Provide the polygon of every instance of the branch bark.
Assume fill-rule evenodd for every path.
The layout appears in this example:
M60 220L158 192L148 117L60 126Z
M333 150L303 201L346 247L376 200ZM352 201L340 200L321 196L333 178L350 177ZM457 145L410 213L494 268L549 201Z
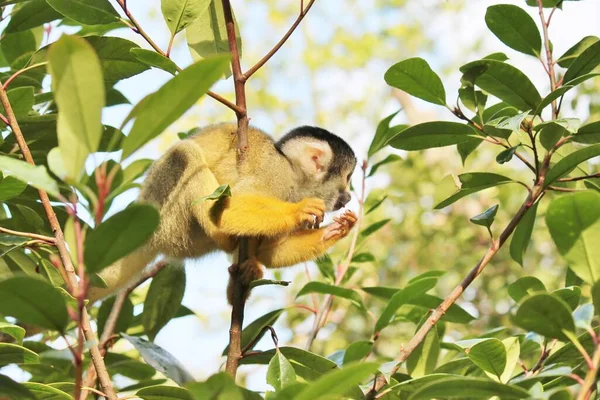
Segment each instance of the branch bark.
M65 278L65 282L70 293L76 295L79 291L79 284L77 278L66 244L63 233L54 211L50 203L50 199L45 191L38 189L38 193L49 223L54 233L55 243L61 259L64 270L61 267L61 275ZM10 127L14 134L18 145L27 163L35 165L33 158L18 123L6 93L0 82L0 100L6 112ZM97 344L91 346L89 351L92 359L93 364L98 374L103 391L109 400L117 400L116 394ZM98 340L92 330L87 312L84 307L81 316L81 322L87 342L94 343Z
M592 358L592 366L589 368L577 398L577 400L590 400L593 393L598 382L598 373L600 369L600 341L597 340L595 344L595 351Z

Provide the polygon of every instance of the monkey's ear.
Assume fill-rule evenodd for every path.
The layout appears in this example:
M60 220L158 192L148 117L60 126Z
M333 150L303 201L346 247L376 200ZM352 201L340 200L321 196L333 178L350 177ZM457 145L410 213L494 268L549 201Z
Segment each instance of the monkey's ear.
M326 175L333 156L331 148L327 143L315 140L309 140L296 139L285 144L283 151L290 160L304 171L307 175L312 176L318 179L322 179Z

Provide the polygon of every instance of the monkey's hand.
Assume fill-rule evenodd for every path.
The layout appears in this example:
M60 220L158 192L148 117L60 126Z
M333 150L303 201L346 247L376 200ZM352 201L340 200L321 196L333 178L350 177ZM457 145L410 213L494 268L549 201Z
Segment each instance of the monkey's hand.
M262 267L256 258L250 256L247 260L240 264L233 264L229 269L230 275L237 274L239 273L238 279L241 280L242 291L244 292L245 296L244 300L246 300L250 293L249 288L252 281L260 279L263 277ZM234 291L238 289L233 286L231 276L227 288L227 296L229 304L233 305L233 299Z
M326 242L327 241L333 240L337 241L345 237L350 231L358 220L357 216L351 210L347 210L344 214L334 218L334 223L329 225L324 228L322 240Z
M323 200L316 198L307 198L296 204L296 218L298 226L308 228L318 227L323 220L325 211L325 204Z

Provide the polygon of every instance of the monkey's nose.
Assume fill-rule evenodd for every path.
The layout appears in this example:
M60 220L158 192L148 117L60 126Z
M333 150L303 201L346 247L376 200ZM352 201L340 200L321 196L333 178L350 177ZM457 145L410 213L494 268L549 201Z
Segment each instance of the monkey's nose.
M336 210L341 208L345 206L351 199L351 194L348 192L344 192L340 194L337 200L335 207Z

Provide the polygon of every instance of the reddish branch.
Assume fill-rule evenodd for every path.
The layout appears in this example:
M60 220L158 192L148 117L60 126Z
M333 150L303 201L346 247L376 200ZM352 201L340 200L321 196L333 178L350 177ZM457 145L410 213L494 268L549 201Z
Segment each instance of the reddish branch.
M64 268L60 268L61 274L65 280L68 289L71 294L75 294L79 293L79 284L77 278L66 244L63 233L47 194L44 190L38 189L38 193L49 223L54 233L55 240L55 244L57 248ZM6 112L8 121L20 149L27 163L35 165L31 153L20 128L5 90L0 85L0 101ZM116 400L117 398L105 365L97 344L90 347L90 353L93 364L98 374L103 391L109 400ZM96 343L96 337L90 326L89 317L84 307L81 314L81 324L87 341L91 343Z

